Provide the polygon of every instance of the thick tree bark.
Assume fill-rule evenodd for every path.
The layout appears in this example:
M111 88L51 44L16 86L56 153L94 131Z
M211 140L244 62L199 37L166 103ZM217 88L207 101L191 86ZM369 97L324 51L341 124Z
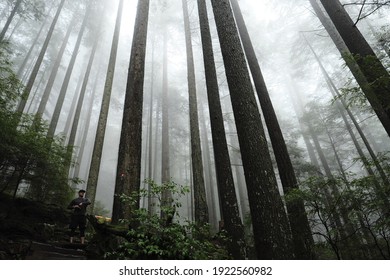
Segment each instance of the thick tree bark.
M102 100L98 121L91 161L89 171L87 183L88 197L94 201L95 199L98 181L100 167L103 148L110 102L113 82L115 69L119 38L121 22L122 22L122 13L124 0L120 0L118 7L117 16L114 31L111 49L110 54L109 64L107 70L105 83ZM92 212L94 204L92 203L90 208Z
M189 98L190 131L191 153L193 176L194 199L195 205L195 221L203 224L209 222L208 210L203 172L202 154L200 141L199 124L196 90L195 73L191 37L188 11L187 0L182 0L186 44L187 64L187 74Z
M207 92L213 145L217 180L217 185L224 228L231 237L232 241L229 249L235 259L243 259L245 256L244 228L240 219L238 206L228 148L227 144L222 111L219 93L218 83L210 30L206 4L205 0L198 0L198 7L202 44Z
M299 189L295 174L283 135L266 86L256 55L239 6L237 0L230 0L232 6L243 45L257 93L258 98L261 106L275 156L284 193L288 195L291 191ZM314 243L302 198L293 200L287 200L286 205L292 233L294 245L294 252L297 259L314 259L313 247Z
M229 1L225 0L218 1L212 0L212 4L228 82L240 146L247 185L257 255L259 259L289 259L293 257L291 234L288 221L278 189L265 135L247 67L245 58Z
M364 91L366 97L388 134L390 136L390 95L388 94L390 91L390 75L379 60L370 46L353 22L339 0L320 0L322 4L342 38L367 81L370 85L371 91L368 93ZM352 59L350 57L345 59Z
M149 8L149 0L138 0L137 13L135 23L128 75L124 108L122 126L119 149L114 201L113 212L113 222L118 223L119 219L126 218L131 218L132 210L139 207L139 200L133 205L124 205L120 200L120 194L131 196L134 192L138 194L140 187L141 157L142 143L142 120L144 75L148 18Z

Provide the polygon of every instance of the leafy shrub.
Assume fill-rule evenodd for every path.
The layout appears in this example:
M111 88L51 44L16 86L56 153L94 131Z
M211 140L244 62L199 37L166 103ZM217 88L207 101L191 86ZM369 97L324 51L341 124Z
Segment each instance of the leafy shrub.
M158 204L153 205L160 207L163 214L159 213L149 213L146 209L142 208L134 211L131 220L123 220L121 224L130 224L130 225L124 237L114 249L105 253L105 259L210 259L227 259L229 256L223 245L226 240L222 232L217 236L211 236L208 225L201 225L188 221L183 224L172 218L178 215L177 209L181 206L179 199L180 195L187 193L188 189L171 182L158 186L152 181L148 181L150 188L150 192L144 190L137 194L131 197L122 197L123 201L130 203L135 203L137 199L141 196L145 197L151 195ZM161 197L163 193L168 191L172 196L171 203L161 206Z

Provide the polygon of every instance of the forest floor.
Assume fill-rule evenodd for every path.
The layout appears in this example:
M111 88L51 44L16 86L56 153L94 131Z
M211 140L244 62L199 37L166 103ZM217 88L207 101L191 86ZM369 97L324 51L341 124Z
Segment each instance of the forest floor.
M75 259L73 260L87 259L86 245L78 243L69 244L68 229L68 225L70 217L70 212L62 207L55 205L49 205L42 203L20 198L13 199L4 195L0 195L0 259L7 260L25 259L32 260L58 260Z

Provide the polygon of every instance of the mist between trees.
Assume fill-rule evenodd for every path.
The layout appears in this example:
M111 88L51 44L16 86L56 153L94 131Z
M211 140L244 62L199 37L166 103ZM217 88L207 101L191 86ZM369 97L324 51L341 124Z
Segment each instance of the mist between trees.
M390 259L389 142L390 123L389 28L389 1L300 0L296 1L206 0L98 0L56 1L0 0L1 125L0 150L1 194L15 199L21 197L65 206L79 189L86 189L90 201L89 214L111 217L114 225L126 220L135 230L151 216L159 217L168 228L171 223L185 224L188 220L201 227L208 226L207 234L215 236L222 232L227 235L226 255L236 259ZM110 253L113 258L129 257L126 252ZM212 257L226 256L220 252Z

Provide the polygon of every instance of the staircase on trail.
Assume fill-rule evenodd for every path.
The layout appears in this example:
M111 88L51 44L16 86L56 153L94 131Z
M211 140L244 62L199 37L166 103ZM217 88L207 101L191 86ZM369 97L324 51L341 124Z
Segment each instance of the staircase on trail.
M86 245L77 243L42 243L33 241L31 245L29 252L26 257L26 260L87 260L86 254L84 249Z

